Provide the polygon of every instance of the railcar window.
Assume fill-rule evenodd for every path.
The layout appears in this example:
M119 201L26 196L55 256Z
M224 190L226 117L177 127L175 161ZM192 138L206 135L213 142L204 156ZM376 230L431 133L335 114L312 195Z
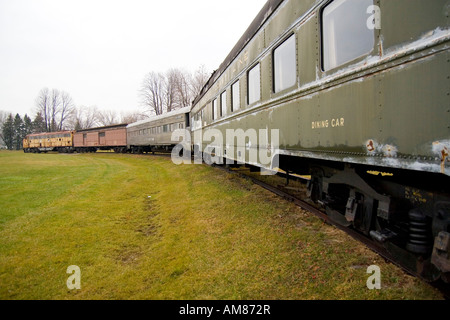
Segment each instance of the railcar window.
M254 103L260 100L261 96L261 92L260 87L261 86L260 79L260 66L259 62L256 66L251 69L248 73L248 103L249 105Z
M218 114L217 103L217 99L214 99L212 103L212 120L214 120L218 119Z
M231 110L232 112L236 111L240 109L240 85L239 80L233 84L231 88L231 93L232 97L231 101L232 105L231 106Z
M220 112L222 117L227 115L227 100L226 91L222 93L220 98L221 100L221 112Z
M326 71L337 67L369 53L373 49L375 38L374 31L367 27L367 20L369 17L367 10L369 6L373 5L373 0L335 0L325 7L322 13L323 35L323 69Z
M273 57L274 61L274 89L275 93L282 91L295 85L296 83L297 73L296 58L295 35L292 35L278 47L274 51Z

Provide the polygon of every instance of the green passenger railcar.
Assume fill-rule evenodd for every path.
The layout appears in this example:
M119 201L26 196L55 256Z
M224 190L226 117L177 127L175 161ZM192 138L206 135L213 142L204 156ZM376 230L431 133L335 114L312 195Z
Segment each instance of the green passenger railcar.
M387 248L411 269L431 280L442 278L449 282L450 262L450 159L450 38L449 23L450 3L446 0L269 0L249 28L205 86L194 102L191 112L192 136L196 149L211 157L250 164L265 168L311 175L309 190L311 198L325 207L328 214L337 222L357 229ZM269 157L272 161L268 162L262 157ZM211 136L224 138L213 140Z

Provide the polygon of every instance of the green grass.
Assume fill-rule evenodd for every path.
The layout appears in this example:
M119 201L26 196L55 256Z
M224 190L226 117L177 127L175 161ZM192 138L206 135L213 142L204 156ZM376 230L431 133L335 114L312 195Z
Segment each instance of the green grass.
M169 159L161 157L103 154L64 155L52 154L25 154L18 152L0 152L0 299L287 299L441 299L440 295L426 284L407 275L343 233L245 180L204 165L174 166ZM382 290L367 290L367 267L374 264L380 266L382 274ZM66 268L74 264L81 268L81 290L68 290Z

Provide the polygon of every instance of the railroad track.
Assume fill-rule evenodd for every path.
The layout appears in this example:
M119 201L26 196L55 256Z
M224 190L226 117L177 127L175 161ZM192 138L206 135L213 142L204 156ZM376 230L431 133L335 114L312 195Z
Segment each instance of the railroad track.
M418 274L397 262L394 256L391 255L386 249L364 235L351 228L345 227L331 220L329 216L316 207L305 201L283 190L285 187L282 188L272 185L245 173L245 171L239 170L233 170L229 168L219 166L215 166L230 173L236 174L243 178L248 179L257 185L293 203L299 207L311 213L326 223L335 227L344 232L367 247L374 252L411 275L422 280L438 290L446 300L450 300L450 286L441 281L430 283ZM289 179L290 176L283 174Z

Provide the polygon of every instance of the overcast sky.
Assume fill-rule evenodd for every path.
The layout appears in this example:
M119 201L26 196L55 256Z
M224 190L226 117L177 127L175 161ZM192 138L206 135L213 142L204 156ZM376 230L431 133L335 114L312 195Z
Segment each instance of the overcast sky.
M203 64L208 72L218 67L265 4L266 0L230 0L226 1L200 0L166 0L162 1L146 0L0 0L0 110L23 114L28 113L33 119L35 114L35 100L41 88L57 89L68 92L77 106L96 106L102 110L133 111L139 108L138 91L145 74L151 71L164 72L173 66L194 72Z

